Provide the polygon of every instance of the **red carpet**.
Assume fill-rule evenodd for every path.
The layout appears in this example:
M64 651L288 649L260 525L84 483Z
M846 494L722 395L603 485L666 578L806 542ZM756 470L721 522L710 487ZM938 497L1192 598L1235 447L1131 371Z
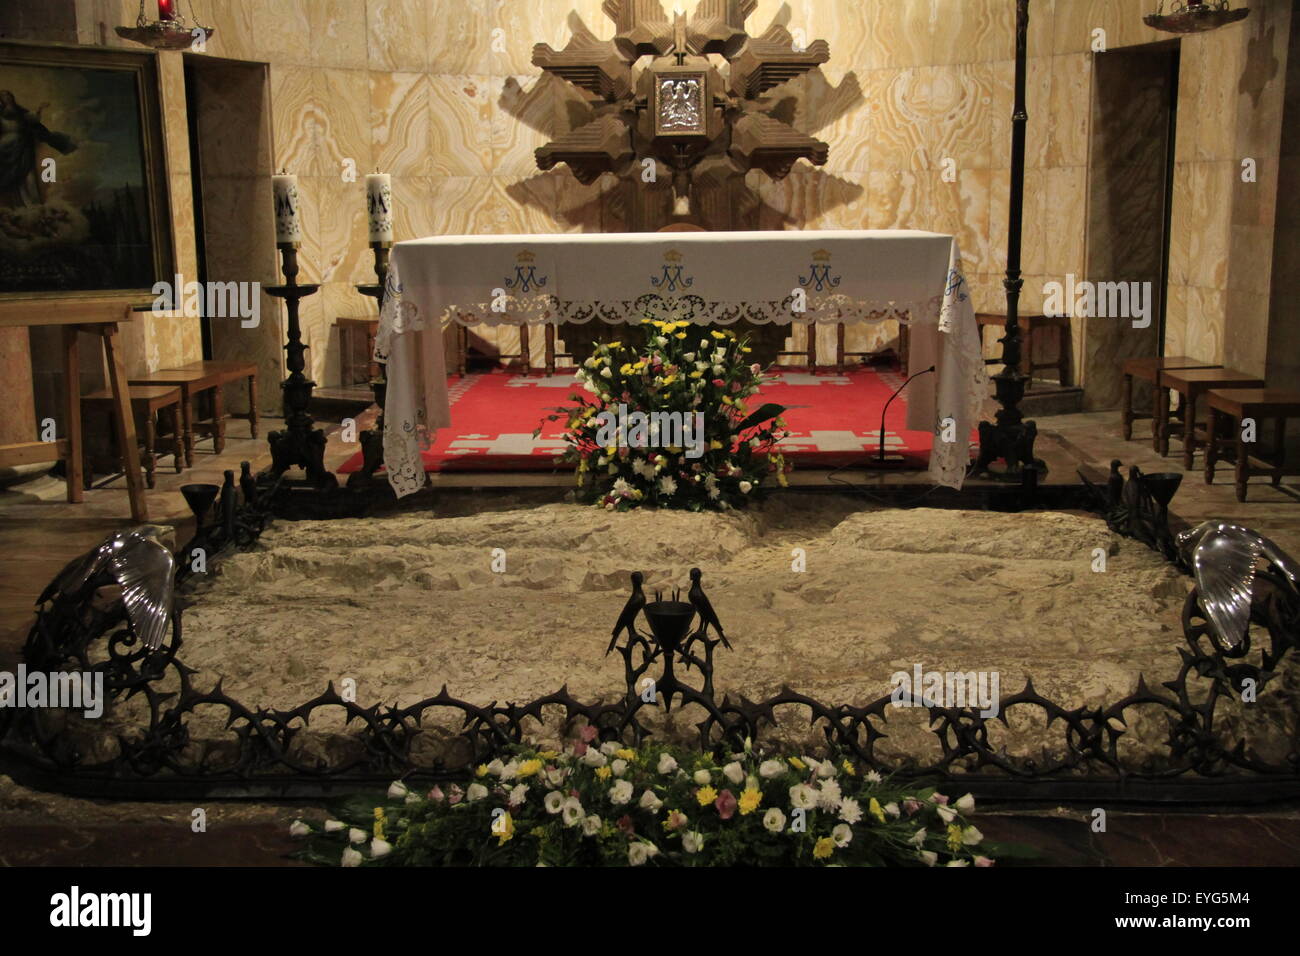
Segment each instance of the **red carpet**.
M532 433L555 408L572 404L568 398L575 388L571 373L523 376L507 370L449 378L452 427L440 431L431 449L423 453L427 472L553 471L553 457L564 450L561 421L548 422L536 441ZM880 414L885 402L904 380L897 372L859 367L838 375L830 372L811 375L801 369L782 366L749 404L753 409L766 400L787 406L786 419L793 434L780 446L795 466L833 468L863 460L879 449ZM887 458L926 468L932 441L931 433L905 430L906 392L890 406L886 420L885 443ZM339 469L341 475L360 469L362 458L359 452Z

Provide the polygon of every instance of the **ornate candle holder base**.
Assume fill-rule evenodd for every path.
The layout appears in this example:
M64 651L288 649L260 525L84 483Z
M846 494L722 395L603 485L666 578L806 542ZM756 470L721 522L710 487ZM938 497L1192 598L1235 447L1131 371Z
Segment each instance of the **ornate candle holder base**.
M370 382L379 411L373 426L359 435L359 441L362 447L363 463L361 469L349 476L347 483L348 488L365 488L373 484L375 472L384 464L383 453L384 413L386 397L386 366L379 362L377 377ZM356 290L362 294L376 299L379 310L382 314L391 242L372 242L371 247L374 253L377 284L356 285Z
M281 252L285 285L265 288L267 294L285 301L288 315L288 331L285 349L290 373L282 385L285 428L269 433L268 441L272 455L272 475L277 478L293 467L302 467L310 485L323 490L337 487L336 478L324 467L325 433L313 427L314 422L307 411L315 383L304 375L306 346L302 343L299 319L299 300L318 292L318 284L299 285L296 280L298 272L297 243L281 242L276 244Z

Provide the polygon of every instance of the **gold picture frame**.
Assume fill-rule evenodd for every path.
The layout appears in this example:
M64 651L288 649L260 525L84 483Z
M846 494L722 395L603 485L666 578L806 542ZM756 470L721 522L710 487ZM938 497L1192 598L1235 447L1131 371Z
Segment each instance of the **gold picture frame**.
M0 152L0 300L148 296L156 281L170 279L175 269L157 53L0 40L0 118L8 135Z

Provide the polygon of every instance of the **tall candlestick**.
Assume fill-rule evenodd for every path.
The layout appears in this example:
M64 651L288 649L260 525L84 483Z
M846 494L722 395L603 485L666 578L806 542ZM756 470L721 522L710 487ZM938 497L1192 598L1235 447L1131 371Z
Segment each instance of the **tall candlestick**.
M366 179L369 232L370 242L393 242L393 215L391 178L390 174L376 173L367 175Z
M302 239L302 233L299 212L299 197L296 176L283 174L273 176L273 188L275 215L276 243L299 243Z

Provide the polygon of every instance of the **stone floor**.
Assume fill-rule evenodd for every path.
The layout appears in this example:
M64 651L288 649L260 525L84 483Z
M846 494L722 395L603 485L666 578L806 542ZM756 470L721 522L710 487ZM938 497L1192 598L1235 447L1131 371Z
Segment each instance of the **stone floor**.
M1044 848L1047 862L1064 865L1231 865L1300 863L1300 813L1281 812L1265 814L1112 814L1108 834L1094 834L1078 813L1011 814L986 817L982 825L991 838L1029 843ZM67 822L68 816L40 810L44 799L35 794L36 806L21 811L8 802L0 808L0 865L147 863L192 863L198 865L256 865L284 863L291 848L281 820L293 813L282 808L230 824L223 839L203 842L185 827L158 823ZM125 485L120 477L100 483L79 506L65 502L62 483L46 477L0 490L0 668L12 669L30 624L34 598L65 563L129 522ZM1197 469L1187 474L1172 509L1188 521L1229 517L1267 534L1292 553L1300 556L1300 482L1293 478L1273 489L1263 477L1252 481L1248 503L1237 503L1228 471L1213 487L1204 485L1197 456ZM1141 438L1125 443L1119 435L1118 413L1085 413L1039 418L1041 446L1057 474L1078 462L1105 469L1112 458L1139 465L1145 472L1182 470L1176 454L1165 460L1153 453L1142 422L1136 429ZM157 488L147 494L152 521L177 524L180 536L188 533L188 511L177 489L188 482L220 482L223 471L249 459L255 471L269 464L265 440L248 439L242 422L235 422L223 455L213 455L209 442L201 445L193 469L176 476L167 458L160 461ZM482 478L479 491L462 490L448 495L447 511L465 513L502 507L502 496L519 501L519 488L491 490L492 480ZM334 468L356 449L342 444L334 432L328 446L327 465ZM915 476L898 475L889 481L915 481Z

